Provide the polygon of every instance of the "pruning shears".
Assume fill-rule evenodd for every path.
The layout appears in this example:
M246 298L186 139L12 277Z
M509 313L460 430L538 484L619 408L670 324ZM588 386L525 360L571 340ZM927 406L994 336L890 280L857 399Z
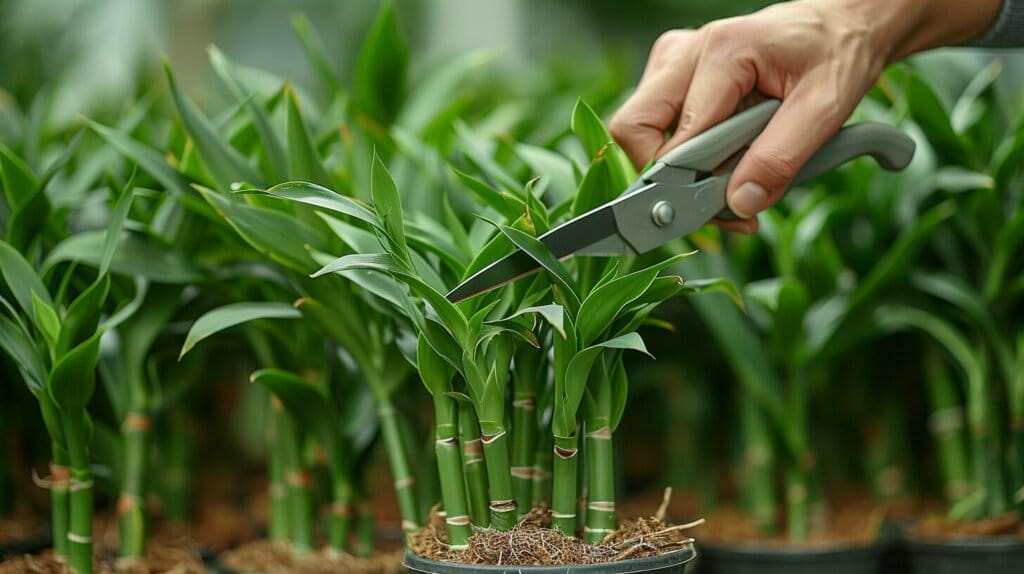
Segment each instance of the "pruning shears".
M725 193L732 166L766 126L781 104L779 100L767 100L735 115L681 144L664 155L617 198L555 227L538 238L558 259L573 256L608 257L639 255L696 230L713 219L738 219L727 207ZM791 185L797 185L862 155L870 155L886 170L901 170L911 161L915 148L913 140L898 129L881 123L865 122L844 127L818 150L799 172ZM524 251L517 250L475 273L447 294L449 300L457 302L490 290L537 271L540 265Z

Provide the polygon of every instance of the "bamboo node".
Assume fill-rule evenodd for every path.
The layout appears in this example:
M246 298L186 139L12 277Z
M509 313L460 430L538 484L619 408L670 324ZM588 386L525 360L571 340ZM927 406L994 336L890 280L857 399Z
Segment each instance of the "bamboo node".
M463 442L463 451L466 456L482 456L483 452L481 440L479 438L466 441Z
M411 476L407 476L394 482L394 489L398 490L409 487L413 486L415 483L415 478Z
M72 532L67 532L67 538L70 542L78 544L92 544L92 537L79 535Z
M458 526L462 526L470 524L471 520L468 515L462 515L458 516L453 516L447 517L445 521L447 525Z
M600 512L615 512L616 505L614 501L589 501L586 507L590 510Z
M402 520L401 524L403 531L408 532L412 532L416 531L420 526L414 522L410 520Z
M789 503L802 503L806 501L808 493L806 487L802 484L793 484L786 488L786 498Z
M330 507L332 515L344 518L351 518L353 515L353 510L351 505L338 502L333 502Z
M116 507L116 511L118 515L122 515L140 506L140 500L135 495L128 493L120 493Z
M93 486L93 481L91 480L82 481L72 478L69 483L69 489L72 493L80 490L91 489Z
M502 513L514 511L517 507L515 500L495 500L490 502L489 509L493 512L498 513Z
M593 431L587 433L585 437L598 440L612 440L612 433L611 429L607 426L602 426L602 427Z
M145 432L151 430L151 420L146 414L133 412L129 412L125 416L122 426L122 431L136 431Z
M67 466L50 463L49 467L50 473L49 479L51 482L51 486L56 487L66 487L70 480L70 468Z
M457 446L458 442L458 438L454 437L440 438L435 441L438 446Z
M506 435L506 431L503 430L498 433L492 434L482 434L481 440L484 445L489 445L493 443Z
M532 398L526 398L514 400L512 404L513 407L523 410L531 411L535 410L536 406L536 401Z
M555 455L562 459L570 459L576 456L579 450L575 448L571 449L564 448L556 445L553 449Z
M285 472L285 483L289 486L299 488L309 488L311 485L311 480L309 475L304 469L290 469Z
M524 479L528 480L534 478L534 467L530 466L514 466L510 468L511 477L519 479Z
M959 406L951 406L934 411L928 418L928 425L929 429L933 435L942 435L958 431L964 427L964 415L963 408Z
M271 483L268 489L270 497L274 499L283 499L286 495L286 490L283 484L277 483Z
M393 416L396 412L394 407L390 405L382 407L378 409L378 416L382 418Z
M576 518L577 514L575 513L563 513L555 511L551 511L551 515L553 519L572 519Z

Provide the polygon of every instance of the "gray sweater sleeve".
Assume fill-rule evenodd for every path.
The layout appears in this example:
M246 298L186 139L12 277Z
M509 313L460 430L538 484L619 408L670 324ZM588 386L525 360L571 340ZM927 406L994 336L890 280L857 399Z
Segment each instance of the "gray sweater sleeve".
M985 34L965 45L972 47L995 48L1024 47L1024 0L1003 0L1003 4L996 22Z

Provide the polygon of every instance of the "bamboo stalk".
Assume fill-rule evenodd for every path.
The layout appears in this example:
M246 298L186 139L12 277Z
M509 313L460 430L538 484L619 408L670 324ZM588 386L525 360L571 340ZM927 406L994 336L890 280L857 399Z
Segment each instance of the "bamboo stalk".
M611 428L605 425L593 430L589 429L585 437L587 456L587 486L586 525L584 531L584 541L591 543L599 543L608 535L614 532L616 525L613 436Z
M539 350L524 347L516 353L513 374L512 429L513 434L512 445L511 471L513 483L513 494L517 507L517 518L522 518L531 508L534 473L533 463L537 435L536 412L536 392L543 354Z
M146 536L145 527L145 515L146 479L149 448L150 420L137 395L139 389L132 389L134 406L126 413L122 426L122 438L124 445L124 466L121 481L121 490L117 505L117 509L120 537L119 555L124 558L140 558L145 555Z
M313 516L309 474L302 461L300 436L295 423L287 413L282 412L278 429L281 442L283 475L287 496L287 508L289 519L289 541L293 552L300 555L310 553L313 548L313 535L312 528ZM284 410L277 399L272 399L276 408Z
M738 396L738 403L743 445L742 479L740 483L748 509L757 524L759 532L765 535L774 534L777 529L775 510L777 502L773 482L774 452L764 414L758 407L753 398L741 392Z
M271 399L272 407L266 434L268 471L269 481L268 491L270 504L269 510L268 535L271 540L280 540L284 541L290 539L290 520L287 502L287 489L284 482L284 468L283 443L280 432L285 414L275 399Z
M357 534L355 546L355 555L361 557L369 557L373 555L375 551L376 533L376 519L368 504L362 501L358 506L357 530Z
M191 519L192 484L191 480L195 441L191 435L190 419L181 409L170 412L168 424L162 426L162 431L158 436L164 440L161 451L163 498L162 505L164 517L169 520L183 525Z
M470 516L466 494L466 487L463 477L463 466L458 437L458 407L455 400L446 395L434 394L435 421L435 450L440 482L443 506L446 518L446 525L452 550L462 550L468 547L467 540L472 533Z
M517 523L516 510L516 504L513 494L508 438L505 428L496 423L481 424L481 440L484 451L484 459L487 471L489 492L490 527L502 531L510 530Z
M51 438L51 456L50 471L52 483L50 487L51 511L51 530L53 541L53 549L58 562L65 562L68 555L68 533L70 525L70 507L69 486L70 478L69 457L65 440L65 435L60 416L55 405L47 394L43 393L37 397L43 421Z
M578 457L579 452L578 433L574 432L569 436L562 436L554 435L553 458L552 513L552 528L567 536L575 536L577 524L577 495Z
M348 477L342 473L337 472L337 469L331 469L332 497L328 530L328 546L333 551L345 553L348 549L348 541L351 533L354 520L354 511L353 506L354 492Z
M416 501L415 484L415 479L408 460L402 438L397 413L389 397L383 396L377 396L377 406L381 427L381 431L394 482L394 488L398 502L404 532L410 533L418 529L422 523ZM382 388L378 385L371 385L372 388Z
M554 443L550 423L540 427L533 457L531 500L532 506L550 506L552 494L553 454Z
M68 561L70 572L77 574L91 574L93 552L92 531L93 509L93 486L87 437L89 432L85 411L63 413L64 434L67 442L70 471L69 499L70 513L69 527L66 535L68 540Z
M474 408L468 406L458 409L459 423L459 439L462 445L462 455L463 472L470 514L473 524L483 528L490 527L490 516L488 506L489 501L487 488L488 480L481 439L479 423Z
M964 433L964 413L958 397L954 381L950 378L948 370L938 355L933 352L926 355L924 368L928 399L930 404L929 428L937 447L946 499L952 507L975 490L976 486L972 481Z

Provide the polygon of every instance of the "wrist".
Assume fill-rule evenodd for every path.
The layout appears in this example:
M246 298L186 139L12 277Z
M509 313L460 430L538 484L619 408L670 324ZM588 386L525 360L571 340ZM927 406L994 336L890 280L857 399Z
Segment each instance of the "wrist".
M874 47L887 64L921 51L966 43L985 34L997 20L1004 0L818 0L829 5L829 9L837 11L842 17L860 24L870 31Z

